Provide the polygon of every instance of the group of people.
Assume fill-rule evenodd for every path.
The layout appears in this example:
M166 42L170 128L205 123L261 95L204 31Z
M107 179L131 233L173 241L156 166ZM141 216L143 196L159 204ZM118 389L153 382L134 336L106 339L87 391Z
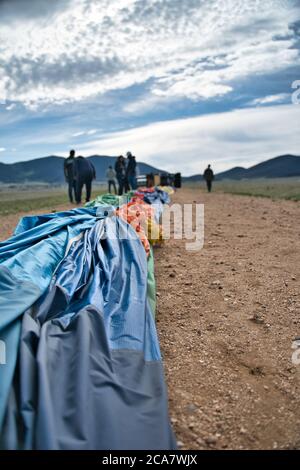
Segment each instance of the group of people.
M64 170L65 178L68 184L68 189L69 199L72 204L75 200L77 204L81 204L83 186L86 185L86 202L90 201L92 186L92 182L96 177L96 171L94 166L90 160L86 159L82 156L75 157L75 151L71 149L69 156L64 162ZM122 154L116 160L114 167L110 165L106 172L109 194L113 190L115 194L122 195L130 190L137 190L137 167L136 158L128 151L126 160ZM209 164L203 175L207 185L208 192L211 192L214 173ZM117 189L116 180L118 184Z
M86 189L86 202L90 201L92 186L92 182L96 177L96 171L94 166L91 161L87 159L82 156L75 157L75 151L71 150L68 158L65 159L64 164L64 173L66 181L68 184L68 189L69 199L72 204L75 200L77 204L81 204L83 186L85 185Z
M118 157L114 169L110 165L106 173L106 177L108 182L108 192L111 193L113 188L115 193L121 195L131 189L133 190L137 189L137 180L136 161L135 157L130 153L132 152L127 152L127 161L122 155ZM212 169L210 163L204 172L203 177L206 182L208 192L211 192L212 188L212 184L214 179L214 173ZM116 185L116 178L118 182L118 192Z
M75 157L75 150L71 150L68 158L65 159L64 164L64 171L65 179L68 184L68 189L69 199L72 204L75 200L76 204L81 204L83 186L85 185L86 189L86 202L90 201L92 186L92 182L96 177L96 171L94 166L90 160L85 158L82 156ZM137 169L136 158L128 151L126 160L122 155L117 158L114 168L111 165L107 170L106 175L108 183L108 190L110 194L113 188L115 193L121 195L126 192L137 189ZM116 185L116 180L118 184L118 189Z
M110 165L106 173L108 184L108 190L110 194L112 189L114 189L115 194L121 195L129 191L130 189L133 190L137 189L137 169L136 158L130 153L132 152L127 152L127 158L126 160L122 154L117 159L114 168ZM116 179L118 184L118 191L116 185Z

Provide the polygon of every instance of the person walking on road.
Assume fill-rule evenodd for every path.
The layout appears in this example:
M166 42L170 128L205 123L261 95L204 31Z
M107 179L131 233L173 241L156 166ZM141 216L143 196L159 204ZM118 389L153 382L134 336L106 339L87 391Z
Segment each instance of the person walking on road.
M214 179L214 174L212 168L211 170L211 165L209 164L205 171L203 176L205 180L207 185L207 189L210 194L212 187L212 183Z
M75 157L75 150L71 150L69 156L69 157L64 160L64 173L65 179L68 184L68 191L69 199L70 203L73 203L76 198L76 183L74 171Z
M115 170L110 165L106 172L106 176L108 184L108 192L111 193L111 188L113 187L115 195L116 193L117 195L116 181L115 183L116 174Z
M92 162L82 156L78 156L75 160L74 169L75 173L76 185L76 203L79 204L81 203L82 193L83 186L85 185L86 189L86 202L89 202L90 200L92 188L92 182L96 177L96 171L94 166Z

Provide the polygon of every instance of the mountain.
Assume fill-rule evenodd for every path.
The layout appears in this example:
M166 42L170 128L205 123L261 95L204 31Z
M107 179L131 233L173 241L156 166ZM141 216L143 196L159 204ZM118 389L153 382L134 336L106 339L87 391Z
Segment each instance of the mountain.
M300 176L300 157L292 155L283 155L264 162L258 164L252 167L247 170L247 178L258 178L262 177L269 178L288 177L293 176Z
M220 180L221 179L232 179L232 180L245 178L247 170L245 168L241 167L234 167L234 168L218 174L216 175L216 179ZM197 174L190 177L184 177L183 180L186 181L192 182L196 182L203 179L203 175L199 174Z
M217 179L225 179L238 180L243 178L247 178L247 169L246 169L242 167L235 167L231 169L218 174L216 176Z
M64 158L57 156L50 156L28 161L9 164L0 163L0 182L5 183L27 183L40 182L52 184L59 184L64 183L64 179L63 166ZM106 181L105 173L109 165L114 166L116 157L94 155L89 157L96 169L97 181ZM155 173L160 172L160 170L150 165L138 161L139 174Z
M39 182L51 184L64 184L63 163L65 158L57 156L49 156L42 158L28 161L9 164L0 163L0 182L5 183L28 183ZM292 155L282 155L263 162L253 166L247 169L242 167L235 167L229 170L216 175L217 180L227 179L238 180L245 178L272 178L296 176L300 176L300 157ZM114 165L116 157L95 155L89 157L95 167L97 175L97 181L105 181L105 173L109 165ZM164 172L152 166L138 161L139 174ZM190 182L202 180L202 175L198 174L190 177L184 177L182 180Z
M62 169L63 165L63 158L54 156L48 156L50 157L41 158L34 160L9 164L0 163L0 181L6 183L42 182L46 182L51 183L64 181L64 177Z
M276 157L255 165L247 169L242 167L235 167L229 170L216 174L216 180L230 179L233 180L261 178L276 178L285 177L300 176L300 156L296 156L288 154ZM184 178L184 181L192 182L201 180L204 178L199 174Z

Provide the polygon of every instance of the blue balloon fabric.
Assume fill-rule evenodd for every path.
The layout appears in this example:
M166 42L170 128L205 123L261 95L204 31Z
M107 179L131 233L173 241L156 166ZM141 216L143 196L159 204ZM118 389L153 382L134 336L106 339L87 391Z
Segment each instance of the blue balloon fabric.
M100 206L34 217L27 217L21 220L12 238L0 244L0 338L7 344L7 364L0 366L0 447L6 449L88 450L93 449L175 449L176 443L169 421L166 386L155 324L147 294L147 257L141 242L132 228L125 222L115 216L109 207Z

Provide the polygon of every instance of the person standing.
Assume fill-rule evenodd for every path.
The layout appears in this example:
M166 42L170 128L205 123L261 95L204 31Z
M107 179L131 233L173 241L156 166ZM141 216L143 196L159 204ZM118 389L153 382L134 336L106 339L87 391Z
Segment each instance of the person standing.
M125 161L123 155L120 155L117 159L115 165L115 171L118 183L118 193L121 197L122 196L125 189L125 187L126 170Z
M207 185L207 189L210 194L212 187L212 183L214 179L214 174L212 168L211 170L211 165L209 164L205 171L203 176L205 180Z
M116 172L110 165L106 172L106 176L108 183L108 192L111 193L111 187L115 188L114 189L114 193L117 194L117 190L115 180L116 176Z
M131 153L132 152L127 152L127 157L128 161L126 171L126 175L127 179L130 189L135 190L137 189L136 166L137 167L135 155L134 157Z
M82 156L79 156L75 159L74 168L76 183L76 203L79 204L81 203L82 191L84 184L86 188L86 202L89 202L90 200L92 188L92 183L93 179L96 179L96 171L94 165L88 160Z
M69 157L64 160L64 173L65 179L68 184L68 194L70 203L74 203L73 202L75 198L76 200L76 183L74 171L75 157L75 150L70 150ZM73 197L73 192L74 194L74 199Z

